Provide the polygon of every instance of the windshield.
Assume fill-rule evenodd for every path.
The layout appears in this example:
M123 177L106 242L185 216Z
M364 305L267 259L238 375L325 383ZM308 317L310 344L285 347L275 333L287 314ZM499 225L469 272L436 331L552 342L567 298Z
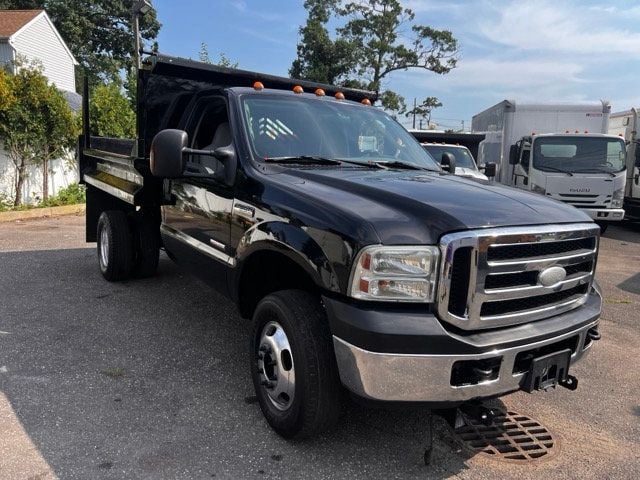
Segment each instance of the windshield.
M440 170L439 165L402 126L386 114L373 107L367 107L323 98L288 97L281 95L246 95L243 99L243 113L252 148L255 154L264 159L274 159L288 157L300 158L300 163L304 163L305 158L315 157L362 162L404 162L423 168Z
M476 165L470 152L466 147L442 145L422 145L435 159L440 159L443 153L450 153L455 157L456 163L456 167L476 169Z
M595 137L539 137L534 140L533 153L533 168L544 171L556 171L560 170L573 173L614 173L622 171L625 167L625 145L623 139Z

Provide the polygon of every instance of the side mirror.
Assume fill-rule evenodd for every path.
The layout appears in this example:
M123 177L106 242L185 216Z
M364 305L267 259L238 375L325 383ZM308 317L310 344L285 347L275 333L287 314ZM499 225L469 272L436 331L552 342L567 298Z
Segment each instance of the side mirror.
M159 132L154 138L152 142L150 156L150 165L151 171L154 176L166 178L178 178L182 176L184 168L183 154L188 144L188 136L185 131L173 129L167 129Z
M512 165L516 165L518 162L518 148L516 144L510 146L509 157L509 164Z
M484 164L484 173L487 177L491 178L496 176L497 171L497 167L496 163L491 162Z
M447 152L443 152L440 165L442 169L452 174L455 174L456 167L456 163L455 158L452 153Z

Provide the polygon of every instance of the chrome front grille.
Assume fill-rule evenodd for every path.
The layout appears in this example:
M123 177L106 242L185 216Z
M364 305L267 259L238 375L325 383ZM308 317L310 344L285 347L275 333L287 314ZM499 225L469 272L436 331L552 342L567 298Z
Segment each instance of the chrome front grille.
M570 310L583 304L590 290L596 265L599 229L594 223L487 229L462 232L445 235L440 242L442 257L438 296L438 312L441 319L463 329L493 328L544 319ZM546 287L540 279L540 273L546 269L556 266L564 268L567 277L555 284Z

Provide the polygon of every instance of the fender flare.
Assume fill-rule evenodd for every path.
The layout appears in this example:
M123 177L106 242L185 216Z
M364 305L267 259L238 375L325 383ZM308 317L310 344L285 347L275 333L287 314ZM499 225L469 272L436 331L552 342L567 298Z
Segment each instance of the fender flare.
M262 223L247 231L240 241L236 250L236 267L233 275L230 279L229 289L235 302L238 300L239 283L246 263L257 252L271 251L284 255L302 268L320 289L336 292L340 292L338 277L327 254L322 248L304 229L286 222L276 221L274 222Z

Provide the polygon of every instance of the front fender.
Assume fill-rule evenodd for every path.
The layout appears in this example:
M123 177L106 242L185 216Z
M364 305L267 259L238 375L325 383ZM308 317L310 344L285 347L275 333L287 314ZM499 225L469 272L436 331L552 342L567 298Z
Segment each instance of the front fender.
M241 239L236 250L236 260L235 277L232 281L231 290L235 294L242 271L247 261L254 253L266 250L274 251L284 255L296 263L307 272L317 286L328 291L345 292L348 281L348 274L353 253L348 243L336 234L308 227L302 227L279 221L261 223L248 230Z

